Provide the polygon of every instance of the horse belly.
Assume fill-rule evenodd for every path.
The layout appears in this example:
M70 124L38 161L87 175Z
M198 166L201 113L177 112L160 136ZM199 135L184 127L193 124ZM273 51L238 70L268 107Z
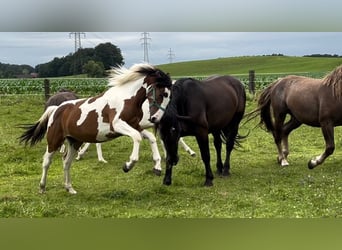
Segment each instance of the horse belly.
M319 120L318 107L315 105L308 105L308 103L304 102L303 102L299 104L297 103L295 106L291 107L290 108L291 114L299 121L304 124L315 127L319 127L320 125Z
M101 123L103 124L99 124L98 131L96 138L97 141L99 142L108 141L110 139L115 137L115 133L110 128L110 124L108 123Z

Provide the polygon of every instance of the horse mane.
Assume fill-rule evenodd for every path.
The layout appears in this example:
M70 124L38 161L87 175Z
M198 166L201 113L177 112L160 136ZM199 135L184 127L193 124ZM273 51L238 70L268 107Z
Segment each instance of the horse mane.
M108 86L111 87L125 84L126 83L131 81L135 81L148 74L156 71L155 67L149 64L145 63L138 63L140 64L135 64L128 69L126 67L122 66L112 68L109 74L109 81Z
M342 96L342 65L336 67L333 71L325 76L322 80L323 85L329 86L332 88L333 92L333 96L338 99L340 99Z

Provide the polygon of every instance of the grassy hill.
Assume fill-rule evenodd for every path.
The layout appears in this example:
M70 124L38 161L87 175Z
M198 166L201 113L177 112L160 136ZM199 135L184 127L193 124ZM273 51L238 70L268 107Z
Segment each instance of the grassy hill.
M168 72L173 76L205 76L215 74L248 74L249 70L255 70L256 74L265 73L287 73L320 72L329 72L342 63L342 58L316 57L304 57L282 56L241 56L243 57L220 58L209 60L193 61L159 65L158 67L164 71Z

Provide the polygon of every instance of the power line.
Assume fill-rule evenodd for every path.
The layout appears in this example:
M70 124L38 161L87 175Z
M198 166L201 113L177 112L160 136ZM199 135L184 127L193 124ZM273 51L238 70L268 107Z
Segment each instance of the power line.
M145 62L149 63L148 46L150 45L149 41L151 41L151 37L150 39L149 34L148 32L143 32L142 34L141 32L142 38L139 40L144 42L140 43L143 45L144 57L144 62Z
M168 52L168 55L169 63L172 63L175 56L174 52L173 54L171 47Z
M70 39L73 34L74 36L75 47L75 51L76 53L78 49L82 48L81 43L81 33L85 39L85 33L83 32L70 32L69 35Z

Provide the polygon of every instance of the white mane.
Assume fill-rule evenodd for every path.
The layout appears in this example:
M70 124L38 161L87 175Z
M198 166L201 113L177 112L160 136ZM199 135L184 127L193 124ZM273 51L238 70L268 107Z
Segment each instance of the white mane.
M145 63L138 63L140 64L135 64L128 69L126 67L122 66L116 68L112 68L110 73L108 86L111 87L121 85L127 83L125 82L135 81L146 75L139 72L140 71L144 69L156 70L154 69L156 68L149 64Z

